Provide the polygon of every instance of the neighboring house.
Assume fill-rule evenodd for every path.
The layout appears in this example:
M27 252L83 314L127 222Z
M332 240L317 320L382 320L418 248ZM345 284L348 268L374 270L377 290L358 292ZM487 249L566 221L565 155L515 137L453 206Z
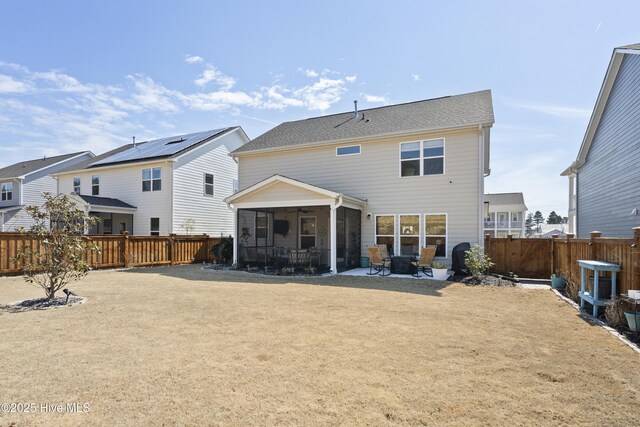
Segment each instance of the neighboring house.
M488 234L494 237L506 237L511 234L514 237L523 237L526 235L524 221L526 217L527 207L522 193L498 193L496 194L484 194L484 201L488 209L485 209L484 234Z
M100 218L98 225L88 232L95 234L114 234L126 232L135 235L203 234L218 236L232 234L233 215L223 200L234 193L237 183L237 165L228 154L249 141L241 127L231 127L125 145L58 173L58 192L72 195L86 213Z
M258 260L277 262L294 259L291 249L307 249L320 258L317 263L334 272L358 266L369 245L385 244L393 254L416 255L424 245L437 245L437 257L449 263L452 248L460 242L483 243L483 211L484 177L489 174L489 151L490 129L494 122L491 94L489 90L478 92L312 118L281 124L231 153L239 164L240 191L226 200L236 213L236 243L234 260L244 262L255 254Z
M628 237L632 235L631 229L640 225L640 131L640 43L614 49L607 72L576 160L561 174L569 177L569 232L574 233L581 238L589 237L591 231L600 231L605 237Z
M48 192L54 195L58 192L56 180L49 175L95 156L90 151L42 158L20 162L0 169L0 231L14 231L21 227L27 229L34 223L24 208L30 205L42 205L44 201L43 193Z
M568 225L566 224L541 224L536 227L534 223L533 234L529 237L538 238L552 238L553 235L556 235L561 238L565 238L566 236Z

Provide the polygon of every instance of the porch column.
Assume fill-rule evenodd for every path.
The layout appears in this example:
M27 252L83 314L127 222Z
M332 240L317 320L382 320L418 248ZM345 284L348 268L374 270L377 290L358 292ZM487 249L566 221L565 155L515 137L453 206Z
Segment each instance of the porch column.
M232 227L233 250L233 259L232 264L237 266L238 258L238 235L237 230L238 210L232 205L230 205L230 209L231 209L233 214Z
M330 208L330 267L332 273L337 273L337 205L331 205Z

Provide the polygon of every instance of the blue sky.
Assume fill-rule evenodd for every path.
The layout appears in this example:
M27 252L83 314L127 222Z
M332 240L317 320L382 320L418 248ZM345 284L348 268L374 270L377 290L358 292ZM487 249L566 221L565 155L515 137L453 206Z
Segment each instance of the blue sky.
M554 1L517 2L497 1L370 1L366 2L238 1L229 2L199 1L20 1L2 1L0 32L0 167L24 159L88 149L97 154L125 143L134 135L141 140L240 124L251 139L284 121L351 110L355 98L365 108L487 89L492 89L496 121L492 133L492 175L485 180L488 192L523 191L529 210L567 214L567 181L558 175L575 159L614 47L640 41L637 20L640 2Z

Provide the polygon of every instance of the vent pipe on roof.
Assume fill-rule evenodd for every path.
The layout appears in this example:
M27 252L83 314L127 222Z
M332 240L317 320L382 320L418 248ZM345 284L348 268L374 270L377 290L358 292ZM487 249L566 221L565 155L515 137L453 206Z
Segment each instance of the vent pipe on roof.
M356 100L354 100L354 117L357 117L358 115L358 110L357 105L358 101Z
M135 136L132 137L133 143L134 148L136 145Z

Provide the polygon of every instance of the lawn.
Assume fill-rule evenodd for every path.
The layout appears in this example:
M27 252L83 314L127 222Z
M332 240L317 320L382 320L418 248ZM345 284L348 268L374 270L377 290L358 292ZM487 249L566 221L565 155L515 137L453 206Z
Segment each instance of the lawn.
M94 272L71 288L89 299L85 304L42 311L0 314L0 402L37 403L37 414L0 414L0 425L151 425L348 424L473 425L480 424L523 425L637 425L640 412L640 356L600 328L589 325L549 291L514 288L476 287L406 279L359 277L305 278L266 278L245 273L203 271L198 265L149 269ZM0 303L42 296L38 290L15 278L0 279ZM88 404L89 412L41 413L40 403L65 404L75 402Z

